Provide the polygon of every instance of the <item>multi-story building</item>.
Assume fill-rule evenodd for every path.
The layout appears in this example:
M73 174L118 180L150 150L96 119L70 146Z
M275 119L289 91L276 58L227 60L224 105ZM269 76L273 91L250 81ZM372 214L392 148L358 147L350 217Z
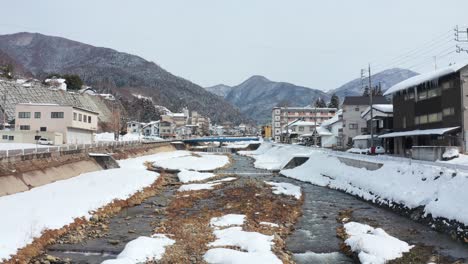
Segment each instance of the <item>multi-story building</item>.
M55 104L45 104L24 103L16 105L15 133L31 134L30 136L37 140L42 137L50 136L50 133L58 133L62 135L62 142L53 142L56 144L86 144L94 142L94 136L97 130L98 122L98 113L86 109L70 106L66 106ZM26 137L17 135L25 141L31 141ZM49 138L52 141L57 141L55 139Z
M361 116L366 122L367 129L367 133L371 135L371 126L374 137L374 141L375 145L382 145L388 153L393 153L393 139L383 141L376 136L384 134L389 133L393 131L393 104L374 104L372 108L372 119L371 116L371 110L370 106L365 109ZM368 145L370 145L370 136L368 136Z
M468 84L468 64L453 64L453 65L413 77L397 84L387 90L384 94L393 96L393 132L379 136L386 139L394 138L394 154L405 155L416 146L457 146L463 151L467 150L468 124Z
M324 121L329 119L334 116L337 109L335 108L317 108L308 106L306 107L274 107L272 110L272 137L276 142L285 141L284 136L289 134L289 129L288 124L294 121L299 120L307 122L314 122L314 126L319 125Z
M367 134L367 122L360 116L366 109L370 104L370 96L345 96L342 106L343 115L343 137L342 139L345 145L351 146L353 138L359 135ZM373 96L373 104L391 104L385 97L381 96Z
M342 149L344 147L343 134L343 110L341 109L336 112L336 114L332 118L322 122L321 126L317 127L316 131L314 136L318 137L320 142L320 146L326 148Z

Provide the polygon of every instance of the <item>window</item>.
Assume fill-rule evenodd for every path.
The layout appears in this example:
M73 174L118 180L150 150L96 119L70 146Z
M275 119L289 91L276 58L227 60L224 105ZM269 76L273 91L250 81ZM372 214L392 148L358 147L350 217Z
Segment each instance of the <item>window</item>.
M275 122L275 127L280 127L280 122Z
M415 119L415 125L419 125L419 116L416 116Z
M292 126L291 131L295 132L297 130L295 129L297 128L293 127Z
M275 116L275 121L279 121L280 120L280 116Z
M441 90L440 88L434 88L429 90L428 91L428 98L432 98L435 97L440 96L442 91Z
M407 120L405 115L402 119L402 128L406 128L407 126Z
M30 112L19 112L18 114L18 118L23 119L25 119L30 118L31 114Z
M428 122L428 115L423 115L419 116L419 124L427 124Z
M447 82L442 83L442 85L441 85L443 90L450 89L451 87L451 82L447 81Z
M28 125L20 125L20 130L30 130L30 126Z
M74 112L73 115L73 120L76 121L77 119L77 113Z
M9 139L8 138L8 135L2 135L2 139L5 140Z
M352 124L349 124L349 129L358 129L358 124L354 123L350 123Z
M427 90L423 91L420 91L418 94L418 98L419 100L423 100L427 99Z
M47 131L47 127L40 127L40 131L43 132Z
M428 122L431 123L438 122L442 121L442 114L440 111L439 113L435 113L431 114L428 115Z
M51 112L51 118L64 118L64 112Z
M34 139L35 140L37 141L38 140L42 137L40 136L35 136Z
M443 116L450 116L455 114L455 110L454 107L449 107L451 108L444 108L443 111Z
M304 127L299 127L299 131L302 131L300 132L304 131Z
M87 115L83 115L83 122L87 122Z
M367 128L366 127L362 127L361 129L361 133L366 133L367 132Z
M360 111L359 107L357 107L356 106L355 111Z
M34 115L35 120L36 119L40 119L41 117L41 112L35 112Z
M14 136L10 136L9 135L8 140L13 141L14 140Z
M314 131L314 127L310 126L309 129L309 131Z
M79 120L81 123L82 119L82 114L79 114L78 118L78 122Z

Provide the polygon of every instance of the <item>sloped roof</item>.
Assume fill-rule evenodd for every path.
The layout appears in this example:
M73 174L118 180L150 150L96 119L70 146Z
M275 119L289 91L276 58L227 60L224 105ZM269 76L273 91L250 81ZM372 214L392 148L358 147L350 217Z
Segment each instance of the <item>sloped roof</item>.
M382 138L401 137L407 136L428 135L442 135L448 132L458 129L460 127L450 127L448 128L429 129L421 130L404 131L400 132L394 132L378 136L380 137L378 138Z
M392 114L393 114L393 104L375 104L374 106L373 104L373 109L378 111L374 111L374 115L379 115L379 112L384 115L381 116L386 116ZM361 115L361 117L365 117L370 111L370 106L366 108L366 109Z
M466 62L456 63L447 67L439 69L422 74L413 77L396 84L388 89L383 95L389 95L399 91L407 89L418 85L424 83L439 79L439 78L456 72L468 65L468 61L464 61Z

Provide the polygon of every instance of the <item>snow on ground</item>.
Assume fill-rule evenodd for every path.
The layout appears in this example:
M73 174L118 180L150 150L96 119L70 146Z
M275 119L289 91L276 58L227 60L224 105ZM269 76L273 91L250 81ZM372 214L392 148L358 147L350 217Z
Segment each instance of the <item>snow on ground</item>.
M178 173L178 177L180 182L185 183L197 181L202 181L216 176L212 173L204 173L195 171L191 171L183 169Z
M137 134L132 133L128 133L124 135L119 135L119 141L131 141L146 140L159 141L163 141L164 139L154 136L145 136ZM105 132L101 133L97 133L95 136L95 141L102 142L111 142L116 141L115 138L114 133L108 132Z
M169 246L175 243L175 241L166 237L165 235L160 234L156 234L150 237L141 236L127 243L123 251L118 255L116 259L107 260L101 263L106 264L130 264L145 263L148 261L155 261L160 260L163 256L165 252L165 247Z
M225 227L233 225L237 225L239 226L244 224L245 219L245 215L237 214L229 214L221 217L216 217L211 219L210 224L213 227Z
M381 228L373 228L373 227L355 222L351 222L344 225L345 230L349 237L345 242L350 247L353 252L357 253L361 263L366 264L383 264L390 260L400 258L404 252L409 252L412 247L405 242L389 235Z
M251 144L258 144L264 141L262 140L253 140L251 141L244 141L230 142L224 143L224 147L227 148L236 148L240 149L242 148L246 148Z
M278 195L282 194L286 195L293 196L297 199L301 199L301 188L298 186L288 183L283 183L271 182L265 181L265 183L271 186L272 186L273 192L274 194L278 194Z
M281 171L283 175L303 181L344 191L370 201L377 202L388 202L390 206L394 203L403 204L409 208L424 207L425 213L430 214L434 217L443 217L458 221L464 224L468 224L468 208L465 204L468 199L468 173L455 170L440 166L417 163L408 164L394 160L384 160L382 168L372 171L345 165L339 160L333 152L309 148L310 159L300 166L292 169L285 169ZM243 153L250 155L256 159L256 165L263 166L262 161L268 159L279 163L292 158L295 154L292 149L297 148L296 152L304 152L303 147L293 146L286 148L279 144L279 147L275 147L276 144L267 144L256 151ZM365 159L366 156L355 155L354 159ZM284 152L278 151L280 149L288 149Z
M40 148L44 148L51 147L47 145L43 145L28 143L0 143L0 150L10 150L23 149Z
M192 153L188 151L175 151L171 152L174 156L165 154L161 155L156 154L154 157L154 165L160 167L168 169L176 170L180 170L184 169L188 170L207 171L213 170L224 166L228 164L229 160L228 156L224 155L220 155L209 153L198 152Z
M279 227L279 225L274 223L268 222L260 222L261 225L264 225L272 227Z
M291 157L295 155L309 155L312 153L313 149L306 147L296 145L276 144L265 142L255 151L239 151L238 154L249 156L255 158L255 167L263 169L274 170L278 170L282 168L286 163L290 161Z
M187 184L180 186L178 190L179 192L190 191L206 190L210 190L214 188L215 186L219 185L224 182L236 180L238 178L232 177L228 177L223 179L209 182L205 183L195 184Z
M91 217L91 212L108 204L116 199L126 199L135 193L152 184L159 176L156 172L147 171L143 165L144 157L134 159L130 159L119 162L121 168L85 173L75 177L34 188L28 191L0 197L0 211L5 212L0 219L0 259L7 259L19 249L32 242L34 238L39 237L44 230L51 229L58 229L73 222L75 218L83 217L87 218Z
M216 240L207 245L212 248L205 252L204 259L207 263L228 264L250 264L267 263L271 264L282 263L278 258L271 250L274 237L261 234L257 232L251 232L243 231L241 226L236 226L223 229L214 230L214 235L216 236ZM210 219L212 224L214 222L219 224L217 227L234 225L236 224L241 225L244 221L243 215L225 215L224 217L214 218ZM222 247L239 247L242 251Z
M458 157L455 158L450 160L444 161L438 161L436 162L446 163L455 164L464 165L468 165L468 155L464 154L458 154Z

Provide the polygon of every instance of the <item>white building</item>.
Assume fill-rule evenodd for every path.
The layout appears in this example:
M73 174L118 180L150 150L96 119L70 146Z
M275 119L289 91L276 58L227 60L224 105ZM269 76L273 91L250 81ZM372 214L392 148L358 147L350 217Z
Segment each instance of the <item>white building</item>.
M335 148L339 149L343 148L344 144L343 139L343 110L338 110L335 115L330 119L323 122L320 127L317 128L317 134L320 138L321 146L327 148Z

